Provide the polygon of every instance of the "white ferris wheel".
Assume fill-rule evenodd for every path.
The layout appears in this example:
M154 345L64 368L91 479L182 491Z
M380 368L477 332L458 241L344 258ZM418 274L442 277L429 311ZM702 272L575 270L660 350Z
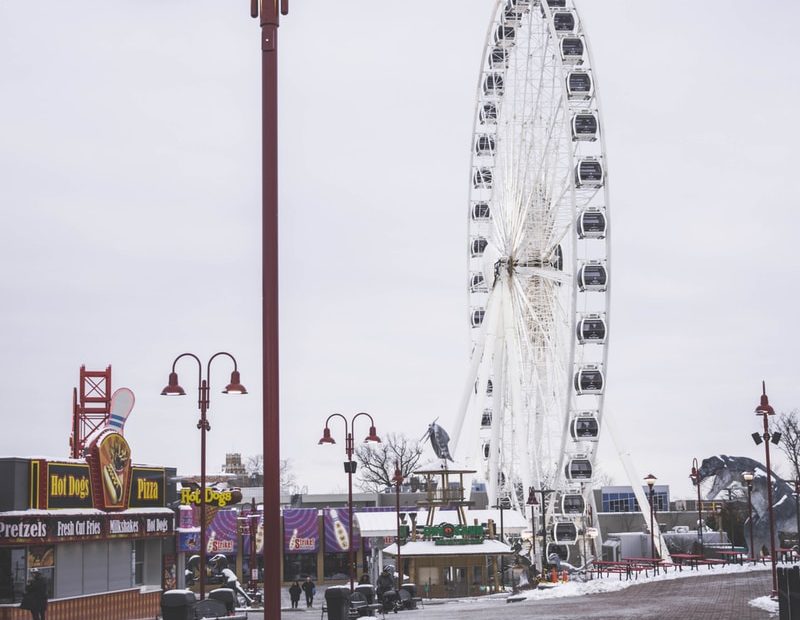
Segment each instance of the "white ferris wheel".
M489 499L507 498L522 510L529 487L554 489L545 506L551 521L568 523L586 512L603 410L609 324L608 177L594 71L583 26L572 0L498 0L486 39L477 93L470 176L468 263L469 319L473 345L469 375L452 441L459 457L485 480Z

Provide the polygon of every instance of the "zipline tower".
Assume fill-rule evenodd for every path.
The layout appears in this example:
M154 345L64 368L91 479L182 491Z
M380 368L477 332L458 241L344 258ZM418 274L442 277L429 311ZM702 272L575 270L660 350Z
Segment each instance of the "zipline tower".
M73 418L72 433L70 438L71 458L83 458L88 438L97 430L107 425L110 414L112 388L111 383L111 365L103 371L87 371L83 365L80 370L79 388L73 388Z

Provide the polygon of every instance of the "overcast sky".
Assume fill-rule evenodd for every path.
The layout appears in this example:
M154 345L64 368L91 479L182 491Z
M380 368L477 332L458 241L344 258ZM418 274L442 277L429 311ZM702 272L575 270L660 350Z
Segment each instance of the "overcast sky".
M212 370L208 471L219 471L226 452L261 453L260 250L260 33L244 2L193 0L46 3L6 0L0 3L0 361L1 455L67 457L72 395L80 368L113 368L113 387L130 387L138 400L125 430L136 462L176 466L183 473L199 472L195 368L185 361L178 368L187 398L160 398L174 357L187 350L206 358L220 349L234 353L250 396L221 396L231 368L221 359ZM692 496L688 475L693 460L721 453L763 458L749 437L761 424L754 414L763 378L776 411L800 407L795 324L798 279L797 112L798 2L691 1L584 0L576 2L588 33L600 92L611 193L611 323L606 412L614 416L638 474L654 473L678 497ZM313 492L345 489L343 428L333 427L338 446L316 446L328 414L368 411L382 434L401 431L417 439L435 417L450 431L467 371L469 347L466 253L469 159L475 91L492 0L294 0L280 28L280 160L281 451L292 463L298 482ZM599 452L600 467L619 484L628 483L606 434ZM355 436L368 434L362 420Z

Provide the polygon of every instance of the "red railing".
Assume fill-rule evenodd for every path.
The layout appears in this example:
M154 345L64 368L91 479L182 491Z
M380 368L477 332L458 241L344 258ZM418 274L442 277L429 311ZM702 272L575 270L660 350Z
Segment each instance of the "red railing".
M160 612L160 603L161 591L143 593L138 588L128 590L71 598L52 600L48 603L47 616L48 620L135 620L157 617ZM29 620L31 616L29 611L20 609L17 605L0 605L0 620Z

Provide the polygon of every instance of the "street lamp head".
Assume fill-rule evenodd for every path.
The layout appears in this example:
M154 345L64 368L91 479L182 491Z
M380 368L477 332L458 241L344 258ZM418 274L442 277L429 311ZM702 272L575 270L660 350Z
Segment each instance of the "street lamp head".
M749 484L753 481L754 477L754 473L749 471L742 472L742 476L745 482Z
M539 503L536 497L535 491L533 487L529 487L529 494L527 499L526 502L527 505L535 506Z
M693 466L689 477L692 481L693 485L697 486L699 483L699 473L696 467Z
M756 407L755 412L758 415L774 415L774 410L769 404L768 397L765 390L765 383L766 382L762 381L762 394L760 400L760 404Z
M370 442L381 443L381 439L377 435L375 426L370 426L369 435L364 439L365 443Z
M231 374L230 382L223 391L223 393L228 394L246 394L248 393L245 387L241 384L240 379L240 374L237 370L233 370Z
M657 479L654 475L650 474L648 474L644 479L644 480L652 492L655 483Z
M176 372L171 372L169 376L168 385L162 390L161 395L169 396L173 396L178 395L182 396L186 395L184 389L179 385L178 381L178 377Z
M332 438L331 433L329 427L326 426L323 433L323 437L319 440L318 445L325 444L336 444L335 440Z

